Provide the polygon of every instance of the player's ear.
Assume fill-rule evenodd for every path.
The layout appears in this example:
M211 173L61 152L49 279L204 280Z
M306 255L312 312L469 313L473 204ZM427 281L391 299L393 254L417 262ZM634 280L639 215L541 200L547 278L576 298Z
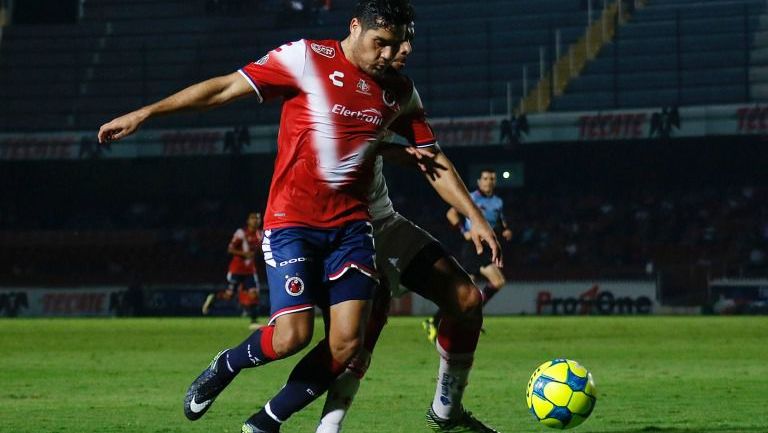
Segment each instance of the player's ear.
M358 38L362 32L362 25L361 21L357 18L352 18L349 28L350 32L350 37L351 35L354 40Z

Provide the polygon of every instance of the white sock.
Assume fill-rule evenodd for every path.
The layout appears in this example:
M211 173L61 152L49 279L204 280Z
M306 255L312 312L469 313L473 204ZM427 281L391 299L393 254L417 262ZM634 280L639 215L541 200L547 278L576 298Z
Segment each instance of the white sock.
M461 408L461 402L471 369L474 355L473 353L463 354L450 354L444 351L438 342L436 345L437 349L440 354L440 362L436 390L432 406L433 411L439 418L447 420L456 416Z
M326 400L322 413L321 420L315 433L339 433L341 430L341 425L359 388L361 379L367 369L370 359L371 354L365 351L351 362L347 368L331 385L327 393Z

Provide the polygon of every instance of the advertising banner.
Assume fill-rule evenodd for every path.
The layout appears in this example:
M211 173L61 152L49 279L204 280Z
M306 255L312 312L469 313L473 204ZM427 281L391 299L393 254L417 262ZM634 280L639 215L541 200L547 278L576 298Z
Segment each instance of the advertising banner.
M82 289L56 289L40 288L0 289L0 316L20 317L35 317L39 316L54 317L73 317L106 316L115 314L119 304L119 297L124 288L105 287L104 288Z
M729 315L732 314L768 314L768 280L760 279L723 279L711 281L709 286L711 298L713 300L712 311L717 314Z
M686 137L761 135L768 135L768 104L732 105L685 107L658 107L633 109L575 112L551 112L508 118L503 115L429 119L441 145L445 147L531 144L553 142L581 142ZM107 158L180 157L209 155L230 155L268 153L276 151L277 124L242 128L195 128L179 130L140 130L135 135L104 147L97 144L95 131L84 131L53 133L0 133L0 160L92 159Z
M486 305L484 312L488 315L646 315L654 314L658 307L656 292L656 283L652 281L557 281L555 282L510 282ZM413 296L413 315L431 315L434 311L433 304L417 296Z

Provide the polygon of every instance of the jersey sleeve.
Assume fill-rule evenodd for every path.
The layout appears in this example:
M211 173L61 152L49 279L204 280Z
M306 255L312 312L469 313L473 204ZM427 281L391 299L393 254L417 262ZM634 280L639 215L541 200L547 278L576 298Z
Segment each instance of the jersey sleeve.
M242 249L243 242L245 241L245 234L243 230L242 229L238 229L233 235L233 236L229 244L229 248L236 249Z
M294 42L288 43L274 49L258 60L242 67L239 72L246 79L257 94L260 102L281 97L287 97L298 92L306 63L306 40L301 40Z
M407 139L410 144L420 147L427 147L437 144L437 140L433 131L426 118L426 114L422 103L418 93L415 88L412 91L410 100L406 105L401 108L401 113L398 117L389 127L389 129Z

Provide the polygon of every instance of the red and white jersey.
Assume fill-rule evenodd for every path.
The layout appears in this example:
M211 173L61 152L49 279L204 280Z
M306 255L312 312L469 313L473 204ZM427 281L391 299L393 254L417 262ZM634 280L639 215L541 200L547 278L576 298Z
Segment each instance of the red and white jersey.
M229 248L240 250L246 252L254 252L255 256L248 259L242 257L238 255L234 255L229 265L229 272L232 274L254 274L256 270L255 262L258 256L262 254L261 247L263 236L263 231L258 229L253 231L243 228L239 228L234 234L229 244Z
M382 78L374 79L347 60L337 40L300 40L274 49L259 60L242 68L240 72L250 83L261 101L282 97L283 105L278 140L278 151L264 223L266 229L296 226L323 228L339 227L351 221L368 220L368 196L373 174L376 145L389 129L408 139L411 145L433 145L435 139L412 83L408 78L394 72Z

